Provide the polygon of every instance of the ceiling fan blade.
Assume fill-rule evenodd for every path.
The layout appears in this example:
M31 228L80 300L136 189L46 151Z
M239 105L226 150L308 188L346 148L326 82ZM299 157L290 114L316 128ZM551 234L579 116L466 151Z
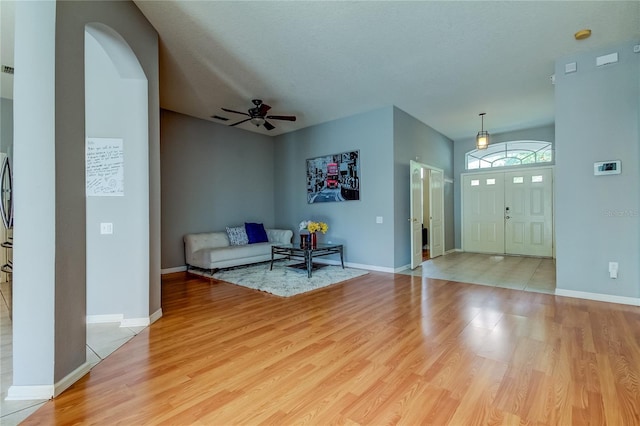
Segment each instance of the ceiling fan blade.
M249 119L245 119L230 125L230 127L232 127L245 122L251 120L251 118L247 118Z
M271 130L275 128L272 124L265 120L265 123L264 121L263 125L267 130Z
M220 108L223 110L227 112L235 113L240 114L247 116L251 116L250 115L244 112L237 111L225 108Z
M285 116L275 115L271 115L264 118L280 120L292 121L296 121L296 116Z
M259 115L264 116L271 108L270 106L265 104L261 104L259 107Z

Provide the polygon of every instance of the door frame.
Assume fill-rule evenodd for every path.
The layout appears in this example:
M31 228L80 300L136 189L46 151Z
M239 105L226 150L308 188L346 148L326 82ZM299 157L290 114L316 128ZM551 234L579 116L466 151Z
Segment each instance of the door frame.
M420 165L421 171L421 176L424 176L425 170L433 170L442 173L443 181L442 180L443 188L441 192L441 206L444 211L444 191L445 177L444 170L440 168L416 161L410 159L410 171L409 169L410 180L409 191L412 191L411 184L411 176L414 164ZM410 256L412 259L415 247L414 244L418 243L413 236L413 224L411 216L408 220L410 225ZM443 243L443 254L444 252L445 233L444 229L446 224L444 213L442 215L442 232L441 239ZM425 179L421 179L421 189L420 193L424 194L423 184ZM414 266L412 260L411 265L411 269L415 269L421 262ZM412 214L414 210L414 205L410 205L410 214ZM432 235L431 230L429 230L429 239L431 242ZM420 209L422 212L422 199L420 199ZM431 188L429 188L429 197L432 197ZM411 202L416 202L411 196ZM422 252L422 245L420 239L420 246ZM424 223L424 217L422 217L422 223Z
M488 174L499 172L502 173L514 172L525 168L531 170L550 169L552 173L552 185L551 192L552 208L551 212L552 220L552 258L556 259L556 245L555 238L556 234L555 217L555 165L550 165L548 166L526 166L506 167L483 169L479 169L476 171L468 171L460 174L460 221L461 251L466 252L464 241L465 241L464 234L465 233L463 216L464 214L464 176L470 176Z

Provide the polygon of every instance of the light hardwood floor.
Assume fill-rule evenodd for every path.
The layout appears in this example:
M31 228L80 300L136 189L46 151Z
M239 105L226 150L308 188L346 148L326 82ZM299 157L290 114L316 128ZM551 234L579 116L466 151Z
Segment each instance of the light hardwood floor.
M13 380L13 341L12 322L10 312L10 308L12 301L12 282L1 282L0 288L0 426L11 426L18 425L48 400L5 400ZM86 324L87 332L86 360L91 366L95 366L145 327L120 327L120 322L115 323Z
M38 410L23 424L203 424L207 425L252 424L385 424L484 425L516 424L557 425L588 424L592 425L640 425L640 308L560 297L551 295L405 275L374 272L347 282L291 298L281 298L184 273L163 276L163 317L117 350L67 391Z

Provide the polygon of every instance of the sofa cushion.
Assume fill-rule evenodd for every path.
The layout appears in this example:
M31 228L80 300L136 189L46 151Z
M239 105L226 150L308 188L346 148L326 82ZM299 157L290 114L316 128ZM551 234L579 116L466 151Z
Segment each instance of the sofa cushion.
M244 226L238 226L236 227L226 227L226 231L228 236L230 245L245 245L249 243L248 237Z
M203 249L197 253L205 263L212 262L218 262L238 259L249 258L262 255L271 255L271 243L256 243L254 244L249 244L241 246L229 246L225 248L221 248Z
M248 238L249 244L253 244L257 243L268 242L267 234L262 223L245 223L245 227Z

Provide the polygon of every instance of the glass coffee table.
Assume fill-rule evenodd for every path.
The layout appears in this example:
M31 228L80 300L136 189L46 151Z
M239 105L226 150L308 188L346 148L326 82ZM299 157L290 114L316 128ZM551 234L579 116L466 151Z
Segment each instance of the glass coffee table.
M291 257L304 259L303 263L292 265L288 265L288 267L295 267L301 269L306 269L308 277L312 278L312 271L314 267L313 258L335 254L339 254L342 268L344 269L343 252L343 244L318 244L314 247L302 247L301 245L289 244L280 244L272 246L271 251L271 261L270 270L272 270L275 255L284 255L291 259Z

